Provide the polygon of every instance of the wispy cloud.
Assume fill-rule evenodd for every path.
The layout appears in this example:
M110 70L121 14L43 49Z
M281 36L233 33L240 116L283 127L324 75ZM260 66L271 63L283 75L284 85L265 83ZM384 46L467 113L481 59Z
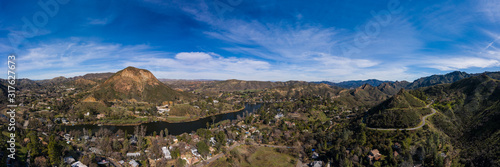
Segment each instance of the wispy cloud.
M146 57L137 59L124 63L124 66L134 66L150 68L151 70L160 71L173 71L180 72L180 71L196 73L201 72L226 73L237 74L242 75L251 73L262 72L265 70L269 69L271 65L268 62L248 59L244 58L238 58L232 57L226 58L214 53L194 52L182 52L177 54L172 58L164 58L169 54L163 54L162 57Z
M438 69L443 71L458 70L472 68L481 68L496 67L500 66L500 60L482 58L476 57L457 57L455 58L449 58L441 59L443 58L433 59L429 59L427 67Z
M475 3L477 4L478 11L484 14L489 20L490 21L494 23L498 23L500 20L500 1L494 0L479 0Z

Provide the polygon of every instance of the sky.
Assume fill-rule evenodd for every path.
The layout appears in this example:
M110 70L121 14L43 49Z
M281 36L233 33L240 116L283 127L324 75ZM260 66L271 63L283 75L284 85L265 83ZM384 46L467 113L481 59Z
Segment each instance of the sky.
M309 81L339 81L373 79L410 81L433 74L443 74L458 70L473 73L500 70L500 0L342 0L319 0L310 2L295 0L281 1L265 0L111 0L107 1L97 0L34 0L29 1L0 1L0 55L4 56L0 60L7 71L7 55L16 54L16 73L18 78L49 79L60 76L73 77L88 73L113 72L132 66L150 70L157 78L174 79L232 79L278 81L298 80ZM7 78L7 72L1 78Z

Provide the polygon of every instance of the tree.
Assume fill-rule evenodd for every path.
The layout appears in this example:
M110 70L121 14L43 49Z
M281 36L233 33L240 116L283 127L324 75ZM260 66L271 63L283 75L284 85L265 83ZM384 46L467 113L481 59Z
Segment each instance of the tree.
M49 140L48 149L48 154L51 165L56 165L60 163L61 151L61 149L59 145L58 140L55 139L55 135L51 135Z
M216 135L216 140L218 144L218 145L222 145L224 144L226 140L226 136L224 132L223 131L219 131Z
M38 138L35 134L35 132L31 132L28 135L28 139L29 137L30 141L27 146L30 153L30 156L33 158L38 156L39 155L40 155L42 148L41 150L41 145Z
M203 156L207 156L209 152L209 147L205 142L201 141L196 144L196 145L199 153Z
M186 165L186 161L183 159L178 159L175 166L184 167Z
M178 159L176 158L180 157L180 152L179 148L175 148L172 152L171 155L173 159Z
M36 157L34 162L34 166L41 167L47 167L48 165L46 158L42 156L38 156L40 157Z

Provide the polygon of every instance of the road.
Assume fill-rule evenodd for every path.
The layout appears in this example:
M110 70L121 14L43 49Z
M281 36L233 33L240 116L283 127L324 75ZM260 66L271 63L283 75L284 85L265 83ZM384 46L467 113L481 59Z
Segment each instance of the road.
M420 122L419 126L411 128L403 128L399 129L391 128L373 128L367 127L368 129L377 130L389 130L393 131L398 130L416 130L421 128L425 125L426 121L426 118L435 114L436 112L437 111L429 106L433 103L429 104L426 107L431 109L432 113L424 116L422 119L421 124Z

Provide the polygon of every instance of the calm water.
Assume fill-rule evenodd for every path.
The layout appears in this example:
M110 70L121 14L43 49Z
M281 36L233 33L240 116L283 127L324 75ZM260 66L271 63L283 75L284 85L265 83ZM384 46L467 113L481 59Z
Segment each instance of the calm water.
M212 125L212 117L208 117L202 119L190 122L174 123L161 122L157 122L143 123L142 125L147 126L147 134L152 134L155 130L158 135L161 130L168 129L170 135L178 135L186 132L189 133L198 129L202 128L206 128L206 123L208 122ZM77 130L90 129L94 132L98 131L101 128L106 128L114 132L118 131L120 129L126 131L130 134L134 132L134 126L111 126L105 125L101 126L95 125L76 125L74 126L63 126L62 129L66 129L69 133L70 130ZM237 112L224 114L216 115L215 123L225 120L237 120L237 115L242 116L248 111L248 113L252 113L257 111L261 106L263 104L246 104L244 110Z

